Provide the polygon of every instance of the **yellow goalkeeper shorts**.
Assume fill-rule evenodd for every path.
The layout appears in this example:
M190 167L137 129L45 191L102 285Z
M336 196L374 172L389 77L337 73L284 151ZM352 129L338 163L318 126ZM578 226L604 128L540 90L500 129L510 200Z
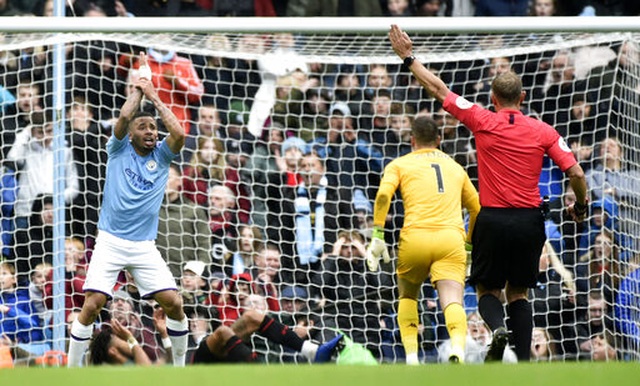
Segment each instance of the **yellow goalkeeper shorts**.
M464 233L453 229L435 230L415 229L401 231L399 246L397 267L396 271L398 276L413 283L423 283L430 275L432 283L445 279L457 281L464 286L466 275L466 264L465 237Z

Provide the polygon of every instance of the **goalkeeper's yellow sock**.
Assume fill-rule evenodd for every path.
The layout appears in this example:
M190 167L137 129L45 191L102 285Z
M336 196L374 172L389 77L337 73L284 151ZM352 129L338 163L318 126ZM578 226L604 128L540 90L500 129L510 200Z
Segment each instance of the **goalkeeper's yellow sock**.
M466 314L461 304L459 303L450 303L444 311L445 322L450 337L452 352L457 353L464 353L465 351L467 330L467 323ZM463 361L464 357L459 359Z
M402 343L404 348L407 359L407 364L414 360L417 362L418 345L418 327L419 321L417 305L417 301L413 299L403 298L399 300L398 315L398 321Z

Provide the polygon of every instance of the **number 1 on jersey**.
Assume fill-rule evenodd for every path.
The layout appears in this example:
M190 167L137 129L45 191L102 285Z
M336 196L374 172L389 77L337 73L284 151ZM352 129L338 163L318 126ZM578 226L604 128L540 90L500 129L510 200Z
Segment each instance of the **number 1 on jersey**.
M438 190L439 193L444 193L444 187L441 169L439 164L432 163L431 166L435 171L436 175Z

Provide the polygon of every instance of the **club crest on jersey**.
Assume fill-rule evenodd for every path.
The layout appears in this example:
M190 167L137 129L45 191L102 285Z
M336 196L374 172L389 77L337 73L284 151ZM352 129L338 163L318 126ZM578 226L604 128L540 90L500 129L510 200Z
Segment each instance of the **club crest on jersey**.
M153 171L157 168L157 164L155 160L148 160L145 166L146 166L147 170L152 171Z
M558 140L558 144L561 149L566 152L571 152L571 150L564 139L561 136Z

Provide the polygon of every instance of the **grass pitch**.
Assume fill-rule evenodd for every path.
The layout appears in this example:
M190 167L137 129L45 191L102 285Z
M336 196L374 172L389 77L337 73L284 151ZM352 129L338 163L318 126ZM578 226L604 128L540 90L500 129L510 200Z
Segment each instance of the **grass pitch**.
M633 362L594 363L584 362L579 363L537 363L510 365L497 364L477 365L440 365L432 364L413 367L402 365L358 366L316 365L231 365L191 366L185 368L161 367L96 367L76 369L56 368L20 368L0 370L1 385L32 386L62 385L67 386L108 386L145 385L198 386L213 385L290 386L371 386L375 385L394 386L430 385L437 386L493 386L502 385L525 386L531 385L548 386L585 386L589 385L610 386L640 385L640 363Z

